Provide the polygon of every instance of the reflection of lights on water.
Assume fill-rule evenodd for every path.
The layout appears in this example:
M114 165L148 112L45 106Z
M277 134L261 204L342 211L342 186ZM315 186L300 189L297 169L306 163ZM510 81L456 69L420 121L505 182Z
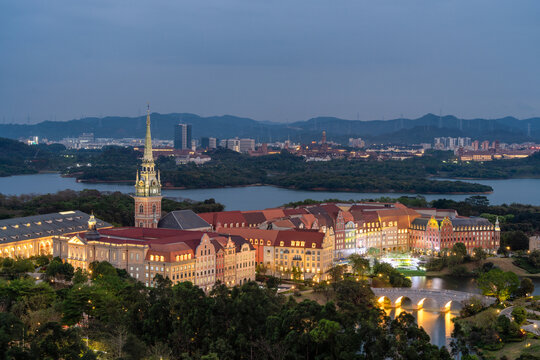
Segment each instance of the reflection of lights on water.
M393 319L400 315L402 312L407 312L413 315L419 327L423 328L430 337L430 342L438 346L449 346L454 324L451 320L459 314L454 311L448 311L443 313L436 311L427 310L423 309L415 310L399 307L395 307L397 308L385 309L386 314Z

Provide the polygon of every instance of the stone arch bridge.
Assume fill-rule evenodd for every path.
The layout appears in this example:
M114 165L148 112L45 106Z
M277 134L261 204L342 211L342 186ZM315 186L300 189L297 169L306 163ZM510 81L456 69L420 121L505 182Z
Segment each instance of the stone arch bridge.
M403 301L410 300L413 309L420 309L425 307L436 308L444 312L451 310L452 304L458 304L462 307L465 302L473 297L480 299L486 305L490 305L495 302L494 298L471 293L451 290L419 289L404 288L371 288L376 297L381 305L387 298L390 302L392 307L400 307Z

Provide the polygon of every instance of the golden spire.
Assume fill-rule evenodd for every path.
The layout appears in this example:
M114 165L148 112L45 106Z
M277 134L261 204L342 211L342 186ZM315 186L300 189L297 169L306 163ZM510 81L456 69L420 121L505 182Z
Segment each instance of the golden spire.
M144 150L143 161L149 162L153 162L152 146L151 139L150 120L150 116L149 103L148 106L147 110L146 129L145 146Z

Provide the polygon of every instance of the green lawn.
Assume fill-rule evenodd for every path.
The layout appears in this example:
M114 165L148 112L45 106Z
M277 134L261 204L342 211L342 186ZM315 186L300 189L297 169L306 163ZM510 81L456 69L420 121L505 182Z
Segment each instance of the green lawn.
M506 343L502 349L495 351L483 351L484 359L499 359L503 356L505 356L509 359L515 359L522 354L529 354L537 356L540 354L540 339L530 339L528 338L521 342Z
M426 271L420 270L416 270L402 269L398 268L397 270L402 274L406 276L424 276L426 275Z

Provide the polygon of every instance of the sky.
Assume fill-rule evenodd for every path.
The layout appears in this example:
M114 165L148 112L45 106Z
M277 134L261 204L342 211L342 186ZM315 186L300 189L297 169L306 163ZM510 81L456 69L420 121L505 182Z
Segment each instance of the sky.
M540 114L540 0L454 0L173 0L169 1L109 0L1 0L0 5L0 123L34 123L46 120L67 120L90 116L137 116L144 113L147 102L158 113L188 112L206 116L229 114L268 121L291 122L318 116L330 116L363 120L419 117L429 112L455 115L464 118L532 117Z

